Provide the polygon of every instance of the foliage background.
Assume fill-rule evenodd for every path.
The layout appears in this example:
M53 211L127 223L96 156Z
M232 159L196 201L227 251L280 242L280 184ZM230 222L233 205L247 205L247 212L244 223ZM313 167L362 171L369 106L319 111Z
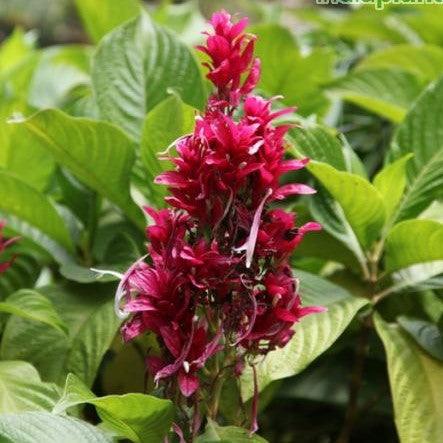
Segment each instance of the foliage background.
M263 60L263 77L259 89L265 96L283 95L282 105L298 105L297 128L291 130L291 155L307 155L318 161L303 177L321 190L312 203L302 199L291 203L302 221L311 214L326 226L321 236L307 238L293 259L299 272L306 303L325 304L329 309L328 317L301 323L296 339L282 355L278 355L263 369L260 434L270 442L327 442L346 437L346 423L353 423L350 442L398 442L437 442L442 433L443 387L442 291L443 229L442 188L443 172L443 8L417 5L392 7L376 12L372 6L357 8L325 8L298 2L232 0L146 4L152 21L178 34L173 41L181 67L189 55L179 45L196 45L206 16L220 7L249 16L259 38L258 54ZM145 64L150 83L123 69L121 76L130 89L110 89L118 58L127 51L137 60L153 49L148 46L135 50L130 35L123 43L114 35L115 46L99 43L98 53L93 46L110 30L138 13L137 1L125 1L121 10L112 2L56 0L3 0L0 5L0 116L0 214L9 221L10 234L19 233L23 238L12 253L19 253L15 266L0 281L1 338L0 357L1 412L49 411L58 400L68 373L73 373L98 396L144 391L144 353L153 344L147 340L123 347L116 333L118 326L111 303L116 281L97 280L90 267L122 271L142 254L144 220L136 205L147 200L161 205L162 191L151 186L152 177L164 167L154 156L190 127L188 106L201 107L206 88L198 72L184 72L190 84L173 84L179 74L173 72L168 84ZM95 425L104 418L90 400L83 412L73 411ZM224 393L223 412L228 419L238 393L234 385ZM159 70L172 61L167 55L152 65ZM151 87L148 101L141 103L137 94ZM180 97L168 94L166 87L178 88ZM49 107L64 111L44 111L29 119L22 119ZM248 399L248 380L244 380L243 397ZM359 396L349 401L349 386ZM393 235L391 228L403 220L403 224ZM16 126L6 123L13 113Z

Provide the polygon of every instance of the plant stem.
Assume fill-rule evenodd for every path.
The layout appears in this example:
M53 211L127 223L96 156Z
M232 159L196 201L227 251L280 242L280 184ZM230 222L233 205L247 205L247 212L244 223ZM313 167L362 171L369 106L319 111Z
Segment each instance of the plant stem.
M222 393L222 388L224 383L223 370L221 370L216 373L212 386L211 399L210 403L208 407L208 417L215 421L218 413L221 391Z
M353 368L351 376L349 391L349 398L345 414L344 422L336 443L348 443L350 438L351 433L357 417L358 411L358 398L363 379L364 364L367 353L369 333L371 328L371 317L369 316L363 319L362 325L358 339Z

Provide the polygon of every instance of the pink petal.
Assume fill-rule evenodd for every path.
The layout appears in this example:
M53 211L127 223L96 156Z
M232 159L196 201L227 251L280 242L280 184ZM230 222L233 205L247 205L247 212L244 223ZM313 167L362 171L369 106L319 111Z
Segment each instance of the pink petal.
M290 195L306 195L315 194L316 190L304 184L296 183L284 185L277 189L272 199L281 200L285 198Z
M186 397L188 397L195 393L199 386L199 381L198 377L191 373L187 373L182 369L178 374L178 382L181 393Z
M237 252L245 250L246 252L246 266L248 269L251 265L256 243L261 217L262 212L267 199L272 193L272 189L269 189L257 208L254 215L253 222L251 228L250 234L245 244L240 247L235 249Z
M304 168L309 161L309 160L310 159L307 158L303 159L298 159L286 160L281 162L280 170L283 172L293 171L294 170L298 170Z

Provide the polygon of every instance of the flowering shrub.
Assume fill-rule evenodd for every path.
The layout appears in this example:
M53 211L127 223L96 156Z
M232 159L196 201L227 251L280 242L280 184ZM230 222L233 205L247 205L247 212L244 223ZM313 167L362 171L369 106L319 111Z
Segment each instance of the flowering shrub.
M443 432L439 399L443 397L443 213L441 204L443 177L443 82L442 15L439 6L395 5L378 18L370 8L291 7L293 2L229 1L230 12L212 12L213 1L150 2L137 0L75 0L68 10L78 12L78 19L50 19L64 7L49 8L50 0L7 1L0 15L0 53L0 221L0 312L0 441L23 443L108 443L121 440L142 443L374 442L440 443ZM34 24L36 4L45 23L36 23L37 33L21 29ZM9 32L14 20L21 25Z
M271 209L268 204L291 195L310 194L316 192L306 184L280 184L282 174L303 168L309 159L284 160L284 137L290 126L273 124L273 120L294 110L289 108L272 112L272 101L250 94L260 78L260 60L254 57L255 36L244 33L247 19L233 23L229 14L223 11L214 14L211 20L213 32L208 34L205 46L198 47L210 57L208 77L217 89L209 98L205 112L196 118L194 133L181 137L176 143L177 156L169 156L176 170L163 172L154 180L158 184L167 185L172 195L164 199L176 209L145 209L155 223L147 228L149 265L144 261L137 261L125 275L117 293L117 303L123 298L123 308L118 307L120 314L130 313L132 317L122 326L123 339L127 341L147 332L156 333L162 356L147 356L147 366L156 383L164 383L166 396L177 399L177 389L196 404L204 397L211 417L216 418L220 388L213 390L230 373L240 377L245 363L254 365L255 358L287 344L294 333L293 325L305 315L323 311L322 307L302 307L297 278L293 277L288 258L307 232L319 230L321 225L312 221L296 228L294 214L279 208ZM252 430L257 430L255 400ZM211 371L202 384L203 368Z

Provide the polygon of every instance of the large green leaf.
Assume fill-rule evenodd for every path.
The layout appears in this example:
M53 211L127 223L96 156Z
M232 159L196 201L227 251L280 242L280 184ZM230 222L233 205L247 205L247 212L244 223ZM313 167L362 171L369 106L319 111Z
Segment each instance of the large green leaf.
M385 217L385 211L382 199L377 189L361 176L338 170L327 164L319 162L311 162L308 166L309 171L316 177L339 204L347 221L352 228L361 244L365 248L370 247L373 241L377 238L384 223Z
M68 373L72 372L80 377L90 387L95 379L97 370L116 333L119 323L114 313L113 300L109 296L112 292L114 286L94 284L96 285L71 285L64 288L53 287L39 288L39 292L46 295L52 302L58 314L68 328L68 336L61 332L43 323L31 321L16 317L9 318L4 329L0 350L1 358L13 360L17 359L29 361L37 368L44 380L63 384Z
M84 45L65 45L52 47L42 50L41 55L33 73L29 87L28 100L29 104L38 109L60 107L70 91L77 86L90 84L90 63L92 48Z
M141 134L143 121L147 112L152 109L167 96L169 90L175 90L186 103L200 109L204 106L205 94L201 73L192 53L175 35L154 23L146 13L142 12L139 17L117 28L103 39L94 57L92 77L94 90L101 115L106 119L118 124L132 136L139 140Z
M443 74L443 50L441 47L430 45L419 46L415 45L402 44L389 47L383 49L372 53L361 61L357 66L356 71L380 69L398 68L407 71L416 76L421 78L426 81L432 81L439 77Z
M41 381L40 376L36 369L29 363L22 361L0 361L0 414L36 410L51 410L54 406L60 397L60 393L55 385L51 383L45 383Z
M344 77L330 85L329 89L332 93L337 94L345 100L355 104L363 108L380 115L396 123L402 121L409 107L424 87L424 82L412 74L406 71L395 69L373 69L375 70L360 71L354 72Z
M442 195L443 181L443 77L426 89L411 109L403 122L399 127L394 137L392 145L392 152L395 159L411 152L414 153L414 159L408 163L407 171L408 175L408 186L403 199L396 213L396 218L400 220L415 217L438 195Z
M345 329L358 311L369 302L365 299L355 297L344 289L322 278L299 270L294 273L300 279L301 287L300 291L304 305L319 305L327 308L327 312L313 314L302 319L300 323L295 326L295 337L283 348L270 352L262 362L257 364L259 388L263 389L273 381L294 375L302 371L315 359L332 345ZM253 389L251 370L248 369L242 379L241 387L244 398L248 398L252 395Z
M0 440L4 443L79 443L112 443L114 440L102 431L86 422L77 419L66 417L60 417L50 413L42 412L26 412L19 414L4 414L0 415Z
M69 253L73 251L73 245L68 231L63 220L47 197L29 185L15 177L5 172L0 170L0 214L9 221L8 226L41 246L54 256L60 263L69 259Z
M439 360L443 361L443 331L438 326L432 322L405 316L401 316L397 320L401 327L424 349L433 357Z
M96 397L83 383L80 379L73 374L69 374L67 378L63 396L53 410L54 413L60 413L73 406L88 403L95 406L98 414L106 426L111 428L118 436L127 438L137 443L153 443L162 442L164 437L171 428L174 411L173 406L170 401L143 394L135 393L120 395L110 395L103 397Z
M33 39L28 37L21 28L15 28L11 35L3 41L0 47L0 77L7 76L11 69L17 65L33 52Z
M262 61L262 74L258 87L271 95L282 95L284 103L297 106L299 112L305 116L315 113L322 113L328 108L328 102L321 88L322 84L331 80L334 62L333 52L323 48L314 50L305 56L297 47L289 30L275 24L267 24L253 27L252 31L258 35L256 54Z
M266 443L265 439L255 434L251 436L248 430L233 426L220 426L212 420L208 418L208 422L204 433L196 439L196 443L249 443L247 442L256 443Z
M137 0L120 0L116 2L115 0L75 0L76 6L85 28L93 42L97 42L106 34L114 28L126 21L136 16L140 11L141 3Z
M387 271L392 272L416 264L443 260L443 224L432 220L414 219L416 220L407 220L399 223L391 230L386 239L386 254L385 261Z
M402 157L396 161L386 166L374 177L373 184L380 194L381 194L386 211L386 219L389 219L394 212L402 197L406 184L406 165L413 155L412 152Z
M163 198L167 191L164 187L153 185L154 178L162 172L168 167L171 168L170 162L161 161L158 157L159 153L166 150L170 144L183 135L191 132L195 123L195 109L183 103L178 96L173 95L162 102L149 112L144 122L141 144L141 156L145 169L145 174L148 182L147 185L152 191L150 195L152 200L156 202L160 207L163 203Z
M346 162L343 150L342 144L332 129L317 124L301 127L295 127L289 130L289 134L294 145L291 149L295 149L295 153L298 158L301 154L310 158L310 159L327 163L339 170L346 170Z
M380 317L376 315L375 322L377 331L383 342L387 355L389 376L394 407L396 426L402 443L421 443L425 442L434 443L439 442L443 433L443 363L433 359L423 351L395 325L386 324Z
M135 156L133 143L120 129L108 123L82 118L71 117L58 110L48 110L40 112L21 122L19 128L32 136L33 141L49 151L60 165L69 168L78 179L120 207L128 216L131 220L140 226L144 226L144 220L139 209L132 200L129 191L129 179Z
M24 255L22 253L14 260L14 266L12 266L4 273L2 275L0 279L0 300L4 300L5 297L20 289L20 288L33 287L40 274L41 268L41 263L31 256Z
M36 291L27 289L22 289L8 297L5 301L0 302L0 312L16 315L20 317L37 321L44 323L66 334L66 326L60 318L51 302L48 298Z

